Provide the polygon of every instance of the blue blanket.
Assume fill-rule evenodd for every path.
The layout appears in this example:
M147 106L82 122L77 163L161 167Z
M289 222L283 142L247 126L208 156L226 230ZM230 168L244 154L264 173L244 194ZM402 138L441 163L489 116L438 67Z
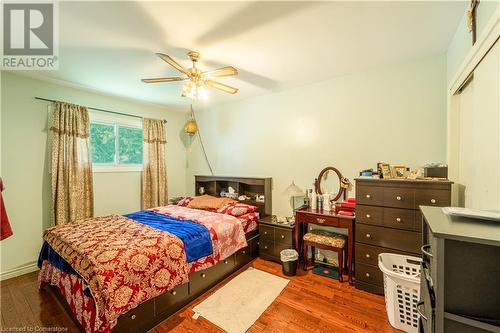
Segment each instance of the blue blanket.
M189 220L180 220L161 214L150 211L140 211L134 213L123 215L126 217L153 228L168 232L180 238L184 244L187 260L190 263L198 259L213 254L213 248L209 230L204 226Z

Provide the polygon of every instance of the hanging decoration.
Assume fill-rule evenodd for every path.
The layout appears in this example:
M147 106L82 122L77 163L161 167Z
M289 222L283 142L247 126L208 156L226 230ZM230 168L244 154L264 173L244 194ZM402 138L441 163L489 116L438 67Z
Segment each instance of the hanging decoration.
M192 145L193 139L196 133L198 133L199 138L201 147L207 164L213 177L214 173L211 165L205 150L200 130L196 121L194 110L192 104L190 106L191 115L190 113L190 118L186 123L184 129L186 133L189 137L189 147L188 152L191 153L192 151L191 147Z
M191 137L193 137L198 131L198 126L195 120L194 119L194 114L192 104L191 105L191 111L190 118L187 122L184 127L185 132Z

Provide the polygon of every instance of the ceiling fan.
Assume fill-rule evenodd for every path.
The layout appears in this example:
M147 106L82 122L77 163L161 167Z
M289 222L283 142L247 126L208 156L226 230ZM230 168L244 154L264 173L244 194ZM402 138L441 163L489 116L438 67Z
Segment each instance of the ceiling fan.
M198 97L205 98L208 93L206 87L210 87L232 94L238 93L238 89L222 83L213 80L210 78L217 77L233 76L238 74L237 69L231 66L223 67L215 70L203 72L196 67L196 64L200 57L200 53L193 51L191 51L187 54L193 64L191 68L187 69L182 66L171 57L162 53L156 53L159 57L180 72L186 76L153 78L147 79L142 79L143 82L148 83L173 82L180 81L187 81L183 87L182 96L185 97L197 98Z

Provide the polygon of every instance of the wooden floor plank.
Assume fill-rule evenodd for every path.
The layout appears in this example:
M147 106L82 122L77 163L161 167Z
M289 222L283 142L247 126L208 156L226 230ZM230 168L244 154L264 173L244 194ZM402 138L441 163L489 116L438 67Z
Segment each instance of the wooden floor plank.
M260 317L247 333L274 332L320 333L325 332L337 333L370 332L386 333L399 332L391 327L387 320L383 297L358 290L346 283L312 274L312 272L299 270L298 275L290 278L290 282L284 290ZM50 292L38 289L37 272L0 282L0 315L2 328L27 326L50 327L66 327L68 332L79 332L77 327L62 307ZM192 319L194 307L224 285L224 282L151 330L154 333L190 333L197 332L222 333L222 330L204 318ZM286 278L281 271L281 265L257 258L251 265L256 268Z

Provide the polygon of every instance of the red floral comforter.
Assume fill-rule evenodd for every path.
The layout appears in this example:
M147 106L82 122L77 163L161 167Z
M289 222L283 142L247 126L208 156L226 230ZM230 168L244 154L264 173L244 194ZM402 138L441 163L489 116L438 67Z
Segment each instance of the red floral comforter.
M171 234L138 223L132 220L119 215L110 215L84 220L77 223L54 227L47 230L44 234L45 241L62 257L66 260L88 285L94 299L97 311L95 325L96 330L104 324L100 321L113 322L120 315L135 307L141 303L188 281L188 267L183 243L179 238Z

